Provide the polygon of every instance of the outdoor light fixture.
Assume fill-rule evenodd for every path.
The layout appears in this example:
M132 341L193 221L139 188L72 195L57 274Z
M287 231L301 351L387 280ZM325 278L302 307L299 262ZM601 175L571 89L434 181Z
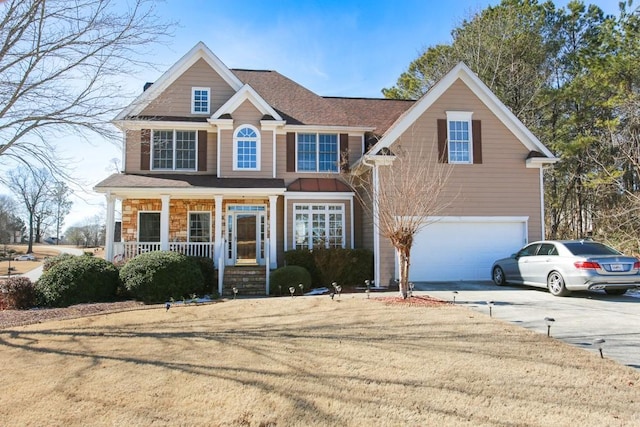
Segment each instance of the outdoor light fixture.
M601 358L603 358L603 348L605 341L606 343L605 339L601 338L594 340L593 345L594 345L598 348Z
M550 317L545 317L544 319L546 323L547 327L547 336L550 337L550 329L553 324L555 321L555 319Z
M290 288L289 286L289 291L291 295L292 299L293 298L295 291L295 287L291 286Z
M414 284L413 282L409 282L408 284L409 288L409 297L412 297L413 296Z
M237 287L233 287L232 289L234 296L233 300L234 299L235 301L236 297L237 293L238 293L238 289Z
M369 280L365 280L366 292L368 300L370 297L370 289L371 281Z
M453 291L453 302L454 306L456 302L456 296L458 295L458 291Z
M171 304L170 302L166 302L165 307L166 307L166 311L167 311L171 308Z
M298 285L301 291L301 294L304 295L304 285L301 283Z
M487 306L488 304L489 308L490 317L492 317L492 309L494 305L494 301L487 301Z

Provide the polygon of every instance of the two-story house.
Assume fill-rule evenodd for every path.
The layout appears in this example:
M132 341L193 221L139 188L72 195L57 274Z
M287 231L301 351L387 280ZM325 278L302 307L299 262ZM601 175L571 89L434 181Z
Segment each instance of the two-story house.
M124 172L110 176L94 187L107 197L107 236L113 236L116 198L122 203L121 241L106 240L106 259L127 259L149 250L172 250L211 258L219 272L219 291L223 293L225 269L253 266L265 272L283 265L284 251L317 247L368 248L374 250L377 283L387 284L396 277L392 246L379 237L374 218L367 218L352 190L342 181L340 167L362 163L374 168L394 166L376 155L402 137L406 146L408 128L419 124L421 131L415 137L428 142L437 133L451 163L456 163L452 183L463 192L440 221L428 227L416 240L416 254L426 259L415 264L411 280L488 279L492 259L512 252L529 240L543 237L542 166L556 159L464 64L460 64L419 101L321 97L275 71L228 69L203 43L199 43L177 62L116 117L114 123L124 132ZM455 254L455 260L440 264L447 254ZM491 246L479 259L477 248Z

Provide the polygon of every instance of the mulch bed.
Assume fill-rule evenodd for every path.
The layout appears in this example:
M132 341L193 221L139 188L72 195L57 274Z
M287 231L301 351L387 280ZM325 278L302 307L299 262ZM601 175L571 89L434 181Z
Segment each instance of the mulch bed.
M122 302L82 304L80 304L64 308L41 308L25 310L0 310L0 329L7 329L5 328L44 322L44 321L69 319L100 314L104 314L143 308L145 304L135 301L120 301Z
M428 296L414 296L404 299L398 296L388 297L383 297L375 298L388 305L416 306L417 307L436 307L445 305L449 304L448 302L438 299L433 298Z

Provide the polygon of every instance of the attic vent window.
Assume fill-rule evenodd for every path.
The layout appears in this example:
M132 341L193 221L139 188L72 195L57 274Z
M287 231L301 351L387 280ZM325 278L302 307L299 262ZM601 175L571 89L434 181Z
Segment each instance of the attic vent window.
M192 114L210 114L210 88L196 87L192 87Z

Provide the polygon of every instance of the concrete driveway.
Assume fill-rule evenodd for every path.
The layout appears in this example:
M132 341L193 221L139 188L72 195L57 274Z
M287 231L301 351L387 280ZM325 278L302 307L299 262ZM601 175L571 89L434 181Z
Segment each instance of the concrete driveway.
M547 334L546 316L556 319L550 330L552 337L592 352L599 353L593 341L601 338L606 341L603 347L604 356L631 367L640 369L640 292L633 291L631 295L617 296L610 296L600 292L574 292L570 297L554 297L545 290L521 286L509 286L499 287L490 282L449 282L445 283L415 283L416 295L425 294L447 301L453 301L454 290L456 303L489 315L488 301L494 301L492 316L543 334Z
M65 247L61 246L57 246L43 245L48 249L54 249L62 253L66 253L74 255L83 255L83 250L75 248ZM41 264L40 266L30 271L23 274L22 277L27 277L33 282L37 281L43 272L43 267Z

